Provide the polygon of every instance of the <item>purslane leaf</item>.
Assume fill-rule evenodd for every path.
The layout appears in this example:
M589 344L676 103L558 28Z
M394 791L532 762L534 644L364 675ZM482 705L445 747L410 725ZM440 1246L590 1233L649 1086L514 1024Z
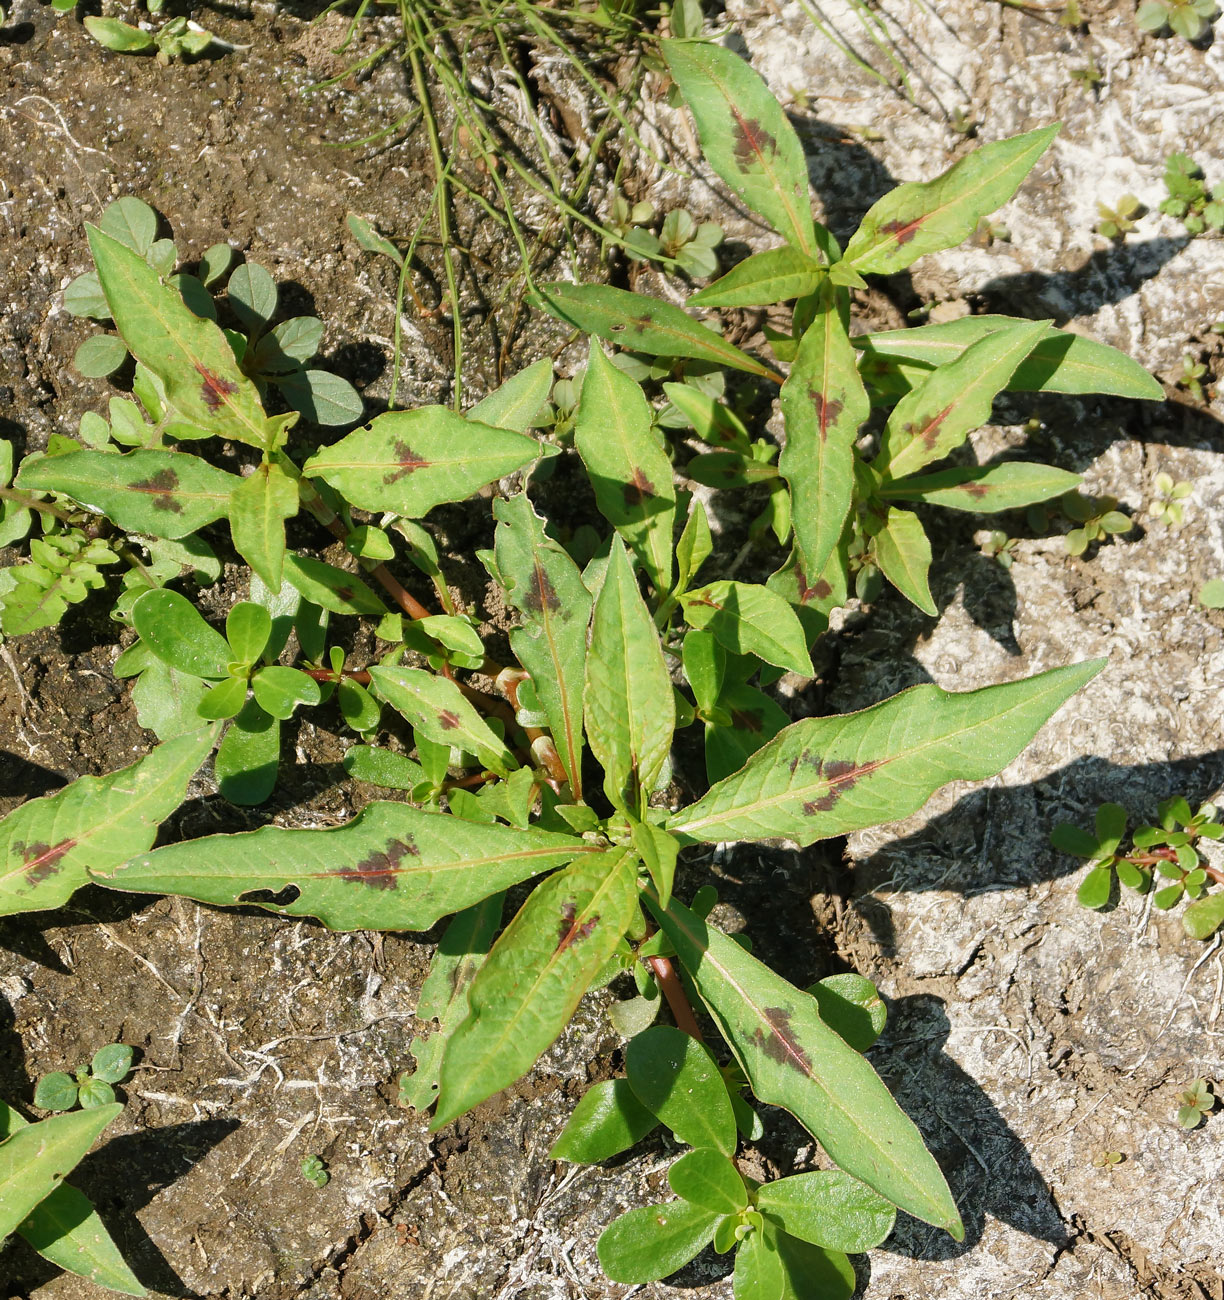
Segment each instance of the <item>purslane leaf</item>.
M244 481L190 454L156 450L136 450L122 455L88 450L25 461L15 483L26 490L59 492L104 512L121 530L171 539L181 538L228 514L231 494Z
M287 916L313 916L335 930L363 929L426 930L441 917L459 911L518 882L591 852L590 846L572 837L535 830L524 831L497 824L478 824L399 803L373 802L347 824L327 829L287 829L271 826L252 832L210 836L132 857L116 869L94 872L96 883L127 891L176 894L219 905L255 905ZM289 889L293 898L276 897Z
M1027 322L988 335L968 347L960 357L935 371L923 384L903 397L890 415L873 468L881 472L886 480L911 476L925 465L942 458L964 442L969 433L989 419L994 398L1003 390L1015 370L1049 328L1049 322Z
M1164 392L1158 381L1133 359L1110 346L1068 331L1051 329L1016 368L1007 385L1007 391L1039 391L1079 394L1099 393L1148 400L1163 400ZM861 352L861 372L875 391L894 397L902 396L923 381L932 369L957 359L968 346L985 336L1016 324L1015 318L985 314L939 324L855 336L853 346Z
M934 617L938 612L929 588L929 571L932 559L931 547L918 516L911 511L889 507L884 526L874 537L874 557L883 575L908 599L926 614Z
M819 242L811 214L806 163L802 146L784 111L759 75L737 54L714 43L665 40L660 44L670 71L696 123L704 154L713 168L747 206L765 218L796 250L812 259L830 250Z
M879 495L885 500L900 499L920 501L948 508L977 513L991 513L1015 509L1055 498L1075 489L1082 480L1080 475L1046 465L1020 462L1004 462L980 467L957 467L929 474L895 480L882 485Z
M901 184L873 205L845 249L844 259L860 273L889 274L904 269L924 255L955 246L974 232L980 219L1006 203L1056 135L1060 125L1056 124L984 146L959 161L932 182Z
M579 860L538 885L494 946L469 989L469 1016L459 1025L445 1049L434 1129L441 1127L518 1079L563 1030L583 994L612 954L636 911L637 883L635 858L627 850L611 850Z
M156 747L144 760L104 777L82 777L54 794L25 802L0 822L0 915L57 907L89 881L88 870L105 870L152 846L159 824L183 802L189 782L215 743L217 727L205 727Z
M768 1183L758 1191L757 1207L790 1235L819 1246L851 1254L865 1252L882 1242L892 1230L896 1216L896 1207L857 1179L839 1171L822 1171L795 1175Z
M675 724L674 694L655 627L638 588L637 581L620 538L614 535L605 580L595 604L585 678L586 729L591 750L605 771L604 792L615 806L642 811L668 756Z
M870 413L870 404L858 371L856 354L840 318L833 295L827 295L819 306L816 317L800 339L798 354L779 395L786 428L786 444L779 461L779 469L791 487L792 523L805 570L820 574L836 547L851 506L854 489L854 447L859 429Z
M750 256L708 287L691 296L688 301L691 306L730 308L772 305L805 296L817 290L826 277L827 268L791 246L784 246Z
M537 440L523 433L474 422L440 406L386 413L313 456L302 468L305 475L319 477L338 490L353 505L369 511L391 511L410 518L421 518L437 505L464 500L486 484L528 466L541 454Z
M953 780L982 780L996 773L1016 756L1055 710L1102 669L1105 660L1093 660L970 692L949 693L930 683L918 685L866 710L839 716L805 719L791 725L758 751L740 771L718 783L698 802L672 815L666 826L686 839L710 843L784 837L802 844L910 816L936 790Z
M522 626L510 631L511 646L522 667L530 674L537 696L547 715L554 743L570 780L571 793L580 801L582 790L581 770L583 746L583 684L588 624L593 601L582 580L580 570L564 549L545 534L543 521L535 512L525 494L494 502L496 560L508 601L525 618Z
M86 229L98 276L118 332L131 353L159 380L171 414L186 424L213 435L227 437L260 448L271 448L284 440L284 420L266 417L255 384L240 371L228 341L216 323L193 315L174 288L164 285L144 257L91 225Z
M227 677L227 665L234 656L230 643L207 623L187 598L169 588L157 588L144 593L132 606L133 624L143 643L154 656L177 671L202 678L219 679Z
M687 1153L669 1167L668 1182L674 1192L691 1203L721 1214L737 1214L748 1206L747 1189L731 1158L719 1151L708 1148L699 1148Z
M782 1232L768 1219L761 1229L750 1234L737 1253L733 1283L733 1300L807 1300L811 1296L822 1300L849 1300L856 1287L855 1273L848 1259L840 1252L828 1251Z
M950 1231L958 1240L964 1235L961 1221L947 1184L918 1132L867 1061L822 1021L814 997L797 989L726 936L674 901L666 911L657 908L648 892L646 898L715 1023L734 1052L757 1097L762 1103L779 1105L790 1111L820 1142L840 1167L913 1215Z
M631 350L662 357L681 357L701 360L766 377L776 377L769 368L723 339L719 334L689 317L684 311L668 302L604 285L553 282L538 288L539 307L582 331Z
M651 417L651 409L639 385L609 362L598 341L592 341L575 424L574 442L592 484L600 511L634 551L658 593L670 590L674 551L675 493L672 466Z

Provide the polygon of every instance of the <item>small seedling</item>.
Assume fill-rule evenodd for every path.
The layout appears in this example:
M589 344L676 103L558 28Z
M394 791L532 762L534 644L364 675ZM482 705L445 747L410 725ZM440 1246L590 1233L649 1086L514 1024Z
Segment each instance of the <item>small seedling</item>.
M1197 41L1207 32L1210 22L1219 13L1215 0L1143 0L1136 14L1136 23L1142 30L1154 34L1169 30L1189 41Z
M134 1052L132 1047L122 1044L110 1044L98 1050L89 1064L80 1066L73 1076L61 1071L52 1072L40 1078L34 1093L34 1103L41 1109L55 1113L71 1111L78 1103L84 1109L94 1109L114 1103L116 1099L113 1085L121 1084L130 1074Z
M982 547L982 553L989 558L994 559L1003 569L1009 569L1014 562L1017 539L1009 537L1007 533L999 530L993 530Z
M1104 541L1110 536L1127 534L1133 527L1133 520L1117 508L1119 502L1113 496L1090 497L1075 491L1062 495L1059 504L1062 513L1078 525L1066 534L1065 543L1067 554L1074 556L1082 555L1091 544Z
M1120 804L1106 803L1096 811L1095 835L1067 822L1058 826L1051 834L1051 844L1060 851L1089 860L1089 869L1079 887L1077 897L1083 906L1099 910L1107 905L1113 893L1113 881L1143 895L1151 891L1157 875L1169 882L1154 891L1152 902L1157 909L1169 910L1185 899L1190 901L1183 915L1183 927L1193 938L1206 939L1224 923L1224 891L1210 892L1213 886L1224 884L1224 871L1213 865L1200 850L1200 842L1224 838L1224 826L1216 821L1217 807L1205 802L1195 814L1183 797L1173 797L1159 805L1159 826L1139 826L1130 837L1131 847L1126 852L1120 849L1126 835L1128 812Z
M1169 527L1179 527L1184 521L1184 501L1193 493L1193 485L1187 481L1174 481L1171 475L1162 471L1155 476L1154 487L1156 495L1147 512L1153 518Z
M1181 219L1189 235L1199 235L1208 229L1219 230L1224 228L1224 186L1218 185L1211 189L1207 187L1202 169L1185 153L1174 153L1167 158L1164 180L1169 197L1158 206L1162 213Z
M1191 352L1186 351L1183 355L1181 372L1176 379L1176 385L1187 390L1196 403L1204 406L1207 402L1207 393L1202 382L1209 372L1205 362L1197 361Z
M1111 1150L1102 1150L1095 1154L1092 1161L1093 1167L1097 1168L1112 1169L1124 1161L1125 1157L1122 1152Z
M316 1154L310 1154L301 1159L300 1170L303 1179L318 1189L324 1188L330 1180L330 1175L322 1158Z
M1097 233L1112 241L1120 240L1124 235L1133 232L1136 228L1136 222L1148 211L1137 197L1128 193L1119 198L1113 207L1107 206L1104 202L1098 201L1097 206L1100 219L1096 227Z
M1179 1108L1177 1114L1177 1122L1183 1129L1190 1130L1197 1128L1216 1105L1216 1097L1207 1081L1203 1078L1196 1078L1185 1091L1178 1093Z
M1090 56L1087 64L1081 68L1072 69L1069 73L1070 79L1078 85L1080 89L1091 94L1095 97L1099 95L1099 89L1105 80L1105 75L1095 57Z
M176 58L191 59L202 55L215 43L215 36L185 16L178 16L152 30L114 18L88 15L83 19L84 25L92 38L105 48L114 52L143 54L154 52L159 63L168 64ZM159 3L156 10L150 4L150 13L162 8Z

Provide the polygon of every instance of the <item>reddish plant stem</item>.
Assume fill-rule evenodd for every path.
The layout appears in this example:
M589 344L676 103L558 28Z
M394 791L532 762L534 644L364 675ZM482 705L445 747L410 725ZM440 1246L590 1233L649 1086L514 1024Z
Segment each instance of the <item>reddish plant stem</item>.
M299 669L314 680L322 682L326 681L337 682L341 680L350 680L363 685L368 685L371 679L368 670L343 670L337 673L334 669Z
M699 1042L704 1040L686 993L676 971L668 957L652 956L644 960L658 983L676 1022L678 1028Z
M524 731L532 748L532 753L540 758L547 769L555 789L568 780L568 775L551 740L543 730L535 727L525 727ZM516 717L519 708L518 695L519 684L529 675L509 670L504 670L498 674L497 680L505 694ZM548 745L535 745L538 740L548 740Z
M1176 852L1171 849L1153 851L1148 853L1134 853L1126 855L1125 859L1138 867L1149 867L1154 866L1161 862L1176 862ZM1224 884L1224 872L1204 861L1200 858L1199 867L1208 877L1218 884Z

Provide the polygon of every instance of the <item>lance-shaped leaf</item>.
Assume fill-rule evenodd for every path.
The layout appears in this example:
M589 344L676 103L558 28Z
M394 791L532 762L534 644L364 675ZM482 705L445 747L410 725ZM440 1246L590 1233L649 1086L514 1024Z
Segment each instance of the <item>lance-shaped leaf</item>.
M929 571L932 559L931 547L918 516L910 511L889 507L884 526L874 537L874 557L883 575L908 599L926 614L934 617L938 612L929 588Z
M784 597L761 585L721 580L689 592L681 598L686 619L692 627L709 630L722 646L735 654L752 654L770 664L812 677L813 671L802 624Z
M219 905L249 904L288 916L314 916L331 929L428 930L440 917L459 911L522 880L591 852L588 846L569 836L492 824L479 824L397 803L373 802L347 824L327 829L287 829L271 826L232 835L215 835L165 847L131 859L115 870L93 873L97 882L116 889L180 895Z
M531 428L547 402L553 380L553 366L550 358L544 357L504 382L501 386L466 413L469 421L525 433Z
M522 626L510 632L511 649L532 679L575 798L581 800L583 685L587 630L593 601L581 578L580 570L564 549L545 534L543 524L525 494L494 502L496 560L508 601L525 618Z
M415 1010L418 1022L436 1021L436 1028L427 1035L416 1034L408 1047L417 1064L411 1076L399 1080L398 1101L419 1110L426 1110L437 1099L439 1074L445 1045L455 1028L468 1014L467 999L468 988L487 955L501 921L505 896L498 893L458 913L450 922L435 953Z
M56 1115L18 1129L0 1143L0 1242L9 1236L46 1197L53 1193L67 1173L82 1160L102 1131L122 1110L122 1105L116 1102L95 1108Z
M599 343L593 340L575 423L575 445L591 479L599 509L632 548L659 593L670 589L674 551L675 493L671 463L651 419L651 410L639 385L608 361Z
M791 487L793 528L805 571L820 574L836 547L851 506L854 488L854 446L860 427L870 413L870 404L857 367L857 358L839 314L833 294L823 295L815 320L803 334L792 370L781 390L780 399L786 430L786 445L781 454L779 468Z
M86 450L26 461L17 477L16 486L30 490L60 492L104 512L121 530L171 539L179 539L226 515L233 490L243 481L190 454L155 450L137 450L122 455Z
M784 246L749 256L717 281L688 299L692 306L731 308L771 305L806 296L816 291L827 276L827 268L793 247Z
M284 578L307 602L334 613L349 615L384 615L387 611L382 599L356 575L311 557L287 554L283 560Z
M924 255L955 246L974 232L980 219L1007 202L1058 132L1059 123L982 147L930 182L903 184L884 196L869 210L845 250L844 259L861 273L890 274L905 268Z
M641 1207L619 1217L602 1233L597 1246L598 1259L607 1277L615 1282L633 1284L659 1280L675 1272L699 1254L711 1240L723 1215L682 1200Z
M590 1087L576 1106L564 1130L549 1152L549 1159L571 1161L575 1163L598 1163L630 1148L659 1125L658 1119L638 1101L626 1079L618 1078L599 1082Z
M296 514L300 505L297 484L276 463L263 463L235 487L231 495L229 515L232 538L236 549L272 591L280 590L285 550L285 520Z
M381 666L370 668L371 688L377 696L394 708L430 740L468 751L485 767L502 775L508 775L517 765L513 755L461 692L456 682L421 669Z
M267 449L284 440L283 420L269 420L264 411L255 384L241 372L225 335L214 322L194 315L174 288L164 284L143 256L91 225L86 229L100 282L118 332L131 353L159 380L170 415L195 429Z
M439 504L464 500L485 485L531 464L542 452L539 442L526 434L473 422L441 406L386 413L313 456L303 467L303 474L321 477L356 507L372 511L390 511L412 518L422 517Z
M733 1282L733 1300L804 1300L808 1297L817 1297L821 1300L849 1300L856 1288L855 1271L846 1256L840 1252L826 1250L779 1231L771 1221L766 1220L761 1228L749 1234L737 1252Z
M47 1260L98 1285L129 1295L142 1296L147 1293L127 1264L89 1199L74 1187L62 1182L40 1202L17 1227L17 1232ZM13 1108L0 1100L0 1142L30 1123Z
M888 420L874 467L888 479L902 478L943 457L963 443L970 432L988 420L995 396L1003 390L1015 369L1049 328L1049 322L1024 322L985 336L899 401Z
M218 729L208 726L162 744L137 763L104 777L83 776L55 794L23 803L0 823L0 915L57 907L88 881L88 869L107 869L153 844L158 825L182 803L190 780L213 746Z
M585 332L632 350L656 356L691 358L775 379L775 373L672 304L610 286L556 282L538 287L539 305L550 314Z
M803 844L910 816L938 789L952 780L984 780L1011 762L1058 707L1103 668L1105 660L1093 660L970 692L950 693L931 683L916 686L866 710L834 717L804 719L788 727L754 755L740 771L715 785L695 804L672 815L667 827L691 840L715 843L743 839L787 838Z
M822 251L811 215L806 164L802 146L782 108L758 74L737 54L713 43L666 40L661 43L669 69L696 123L704 154L716 172L747 206L764 217L789 243L812 259Z
M963 1230L954 1200L935 1161L925 1147L917 1129L899 1107L871 1065L821 1020L815 998L795 987L675 900L665 912L647 894L647 900L711 1016L746 1074L755 1096L762 1102L787 1108L821 1143L838 1166L914 1216L944 1228L960 1240Z
M637 581L620 538L614 535L605 580L595 605L591 643L586 662L585 692L588 742L605 772L604 790L614 805L642 810L668 755L675 724L674 694L655 627L638 588Z
M1067 331L1051 329L1017 367L1007 385L1008 391L1041 391L1075 394L1099 393L1146 400L1163 400L1164 392L1158 381L1134 360L1112 347ZM957 359L966 348L983 337L1014 325L1014 318L996 315L984 315L914 328L866 334L853 338L853 345L862 352L861 369L865 379L879 394L900 397L923 381L932 369Z
M1015 509L1054 498L1075 489L1082 480L1079 475L1047 465L1018 462L1006 462L982 467L958 467L930 474L891 481L882 486L879 494L884 500L898 499L915 500L968 512L989 513Z
M637 900L636 862L627 850L612 850L582 859L538 885L494 946L469 989L469 1014L451 1037L444 1055L434 1130L516 1081L563 1030L586 989L610 957L633 918Z
M821 1171L795 1175L772 1182L761 1188L757 1200L758 1208L791 1235L813 1244L848 1253L862 1253L878 1245L892 1230L896 1215L895 1207L858 1180L838 1171Z

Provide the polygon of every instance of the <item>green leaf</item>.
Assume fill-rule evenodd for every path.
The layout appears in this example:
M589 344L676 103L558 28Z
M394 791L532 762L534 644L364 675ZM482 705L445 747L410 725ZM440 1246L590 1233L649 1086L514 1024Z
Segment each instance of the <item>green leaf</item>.
M969 692L951 694L930 683L918 685L864 711L826 718L807 718L791 725L755 754L742 770L717 784L695 804L672 815L665 826L690 840L708 842L785 837L805 846L819 839L906 817L917 810L933 792L952 780L982 780L995 774L1014 759L1055 710L1102 669L1106 661L1097 659Z
M214 767L220 793L229 801L240 806L255 806L265 801L274 789L279 764L280 744L280 723L262 708L255 699L247 699L226 732L218 749Z
M387 611L383 600L356 575L313 558L290 553L285 555L283 565L283 577L309 603L334 613L349 615L384 615Z
M323 333L323 322L314 316L299 316L283 321L258 343L254 352L254 367L261 372L278 369L291 370L310 361L320 350Z
M346 773L355 779L392 789L413 790L426 778L422 767L404 755L373 746L355 745L346 752L342 761Z
M1084 858L1093 858L1099 855L1099 846L1095 836L1069 823L1064 823L1055 827L1049 836L1052 846L1062 852Z
M1218 579L1211 579L1202 585L1197 596L1198 603L1209 609L1219 609L1224 608L1224 580Z
M98 1285L130 1295L144 1296L146 1292L124 1261L120 1252L88 1198L74 1187L63 1182L41 1201L17 1227L17 1232L45 1259ZM29 1123L13 1108L0 1101L0 1141Z
M285 916L314 916L331 929L428 930L440 917L459 911L522 880L591 852L590 847L569 836L473 823L399 803L372 802L347 824L327 829L284 829L272 825L253 832L205 837L134 857L97 882L126 891L176 894L219 905L256 905ZM291 886L297 891L292 899L275 901L273 897Z
M248 693L248 681L245 677L229 677L215 684L200 697L196 711L196 722L201 718L211 720L227 720L236 717L246 705Z
M1082 480L1080 475L1046 465L1017 462L1004 462L980 467L957 467L926 475L904 478L882 484L879 495L885 500L901 499L922 501L931 504L974 513L991 513L1015 509L1055 498L1075 489Z
M668 1181L673 1192L691 1203L723 1215L737 1214L748 1207L747 1189L742 1178L730 1158L718 1150L704 1148L690 1151L671 1165L668 1171Z
M118 331L129 351L159 380L172 416L211 435L230 438L263 449L283 441L284 418L269 419L264 413L255 384L241 373L227 339L217 325L192 313L175 290L163 284L141 256L93 226L86 229L101 284Z
M123 1110L120 1104L54 1116L17 1129L0 1144L0 1241L10 1235L61 1183L65 1175L82 1160L103 1130Z
M364 413L364 403L360 394L347 380L327 370L313 368L292 371L286 374L270 377L290 406L316 425L331 427L354 424Z
M369 670L373 692L408 720L414 728L436 742L465 750L474 755L482 766L504 776L518 766L513 755L462 693L454 681L421 669L398 667L374 666Z
M467 994L471 983L484 961L501 922L505 895L499 892L459 912L450 922L436 950L415 1010L418 1022L436 1022L436 1028L427 1036L415 1035L409 1047L417 1065L412 1075L400 1077L398 1095L399 1103L422 1111L433 1105L438 1095L439 1075L445 1045L455 1028L468 1015Z
M24 803L0 822L0 915L57 907L88 881L88 869L104 870L151 846L159 824L183 802L189 782L215 742L216 729L209 726L161 745L137 763L104 777L82 777L54 794Z
M668 67L696 123L703 153L716 172L747 206L764 217L795 249L811 258L836 256L817 235L811 215L804 150L782 107L749 64L732 51L710 42L663 41L661 47Z
M79 1086L79 1098L82 1108L91 1110L111 1104L116 1100L114 1090L109 1083L87 1077Z
M1098 807L1095 817L1095 827L1098 844L1098 851L1102 856L1114 854L1125 832L1128 815L1126 809L1117 803L1105 803Z
M1161 384L1135 361L1113 348L1089 338L1066 331L1051 329L1016 368L1007 385L1008 391L1040 391L1078 394L1101 393L1145 400L1164 400ZM871 387L887 395L900 396L921 382L931 370L958 358L966 348L984 336L1012 326L1015 318L996 315L984 315L915 328L866 334L854 337L853 345L862 352L862 369Z
M439 504L463 501L488 483L528 466L542 454L537 439L514 431L476 423L440 406L387 413L319 452L304 465L303 473L323 479L359 509L391 512L419 519Z
M691 306L735 308L778 304L814 293L825 279L827 268L793 247L786 246L751 255L714 283L687 299Z
M614 535L605 580L595 604L585 678L586 730L591 750L605 771L604 790L614 806L642 810L668 758L675 722L674 694L654 624L638 589L637 581L620 538Z
M677 840L672 835L651 823L633 821L631 827L634 846L647 870L664 905L671 895L679 847Z
M857 1051L866 1052L881 1034L887 1019L887 1009L874 984L862 976L851 971L826 977L807 990L815 997L821 1019Z
M90 449L25 461L17 477L16 486L37 491L57 491L104 512L121 530L173 539L181 538L228 514L231 495L242 480L190 454L155 450L138 450L120 455Z
M779 1231L773 1223L766 1220L759 1229L749 1234L737 1252L733 1284L733 1300L849 1300L856 1287L854 1270L843 1253L826 1250Z
M659 593L671 589L675 495L672 467L657 431L652 425L651 409L640 387L608 360L598 342L592 341L575 424L574 443L590 477L599 509L632 549Z
M156 241L158 220L156 212L140 199L130 195L121 197L108 205L102 215L99 225L104 232L128 248L145 257Z
M142 52L152 49L155 44L155 39L152 33L114 18L87 15L83 20L83 24L90 35L105 48L114 52Z
M90 1070L92 1077L106 1083L114 1084L121 1083L127 1076L131 1069L135 1050L130 1046L119 1042L105 1046L96 1051L91 1061Z
M646 899L725 1040L729 1043L760 1102L786 1107L815 1136L838 1165L914 1216L946 1229L960 1241L964 1230L949 1189L915 1126L900 1109L869 1063L821 1020L815 999L795 988L727 937L674 901L667 912L657 908L647 892Z
M1218 890L1188 905L1182 916L1183 927L1188 935L1199 940L1207 940L1224 922L1224 891Z
M1077 891L1078 901L1085 907L1098 909L1107 905L1111 891L1112 881L1112 871L1110 865L1104 864L1095 867L1086 874Z
M632 1039L626 1049L626 1072L636 1098L675 1134L679 1140L693 1146L711 1148L730 1158L737 1146L735 1119L726 1085L713 1057L704 1045L675 1027L657 1024Z
M918 516L910 511L889 507L884 527L874 536L874 558L884 576L908 599L926 614L934 617L938 612L929 588L929 571L932 560L931 547Z
M793 528L805 571L819 574L835 549L851 507L854 490L855 443L860 427L870 414L870 405L857 368L856 356L832 295L824 296L817 315L802 337L793 367L781 390L780 400L786 431L786 444L779 461L779 469L791 488Z
M226 638L233 660L242 665L253 665L264 654L272 631L272 616L266 608L251 601L240 601L232 607L226 617Z
M769 740L789 724L790 718L775 701L760 691L743 683L731 682L722 690L716 706L729 716L730 726L707 723L705 735L705 753L708 780L712 783L736 771Z
M259 263L244 262L233 271L226 286L230 307L245 332L252 335L260 333L276 312L278 297L278 289L270 273Z
M1056 124L983 146L930 182L902 184L874 204L845 249L844 259L861 273L890 274L905 268L923 256L961 243L976 230L979 220L1008 201L1057 133L1060 124Z
M280 590L285 550L285 521L298 513L299 495L296 483L276 463L263 463L232 489L228 512L234 547L271 590Z
M576 801L582 798L583 680L588 623L593 602L576 565L560 545L546 535L543 523L525 494L494 502L496 561L508 602L525 618L522 626L510 632L511 647L520 664L530 673L538 698L545 711L556 748L570 780L570 788Z
M444 1053L434 1131L517 1080L562 1031L586 990L611 956L637 911L636 863L632 855L624 850L611 850L578 861L539 884L495 944L468 991L470 1012L451 1037Z
M133 625L141 639L155 656L176 670L198 677L220 679L228 676L228 665L235 655L225 638L208 625L187 598L168 588L158 588L142 594L131 608Z
M599 1163L632 1147L658 1125L658 1119L638 1101L627 1079L619 1078L596 1083L590 1087L579 1102L566 1126L548 1154L548 1159L587 1164Z
M691 581L713 550L712 537L704 505L695 497L676 549L677 573L675 591L681 593L687 590Z
M892 1230L896 1215L895 1207L858 1180L837 1170L796 1175L766 1184L758 1192L757 1205L760 1211L774 1221L789 1235L825 1248L846 1253L862 1253L880 1244Z
M653 356L690 358L766 377L776 377L771 370L671 304L607 285L556 283L538 286L539 305L543 310L578 329L628 349Z
M465 414L469 420L491 426L526 433L532 428L546 406L553 379L553 365L550 358L545 356L509 379Z
M597 1246L597 1256L605 1274L614 1282L632 1284L660 1280L677 1271L702 1251L711 1240L722 1216L682 1200L647 1206L631 1211L617 1219L601 1234Z
M319 683L307 674L294 668L272 665L258 670L251 679L251 685L255 699L264 710L273 717L282 720L289 719L298 705L314 706L321 701L321 688Z
M970 432L989 420L993 402L1019 364L1048 329L1048 322L1023 323L988 335L966 348L959 358L939 368L925 382L899 401L885 428L878 457L872 465L887 479L898 480L945 456L963 443Z
M79 374L86 378L103 378L113 373L122 366L128 355L127 349L121 339L113 335L97 334L84 340L74 354L73 365Z
M771 664L811 678L813 671L802 624L785 599L762 585L728 581L718 581L688 592L681 600L685 616L691 626L710 631L720 643L733 654L751 654Z

